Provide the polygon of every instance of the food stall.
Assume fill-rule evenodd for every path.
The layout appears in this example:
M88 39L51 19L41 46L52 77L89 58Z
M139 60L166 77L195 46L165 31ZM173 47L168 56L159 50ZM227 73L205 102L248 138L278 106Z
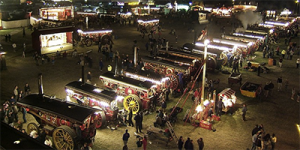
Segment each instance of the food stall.
M65 26L67 27L50 28L46 29L40 29L34 30L34 32L32 34L32 45L33 49L37 51L39 54L43 54L54 53L58 51L72 50L73 48L73 35L74 27L70 26Z
M41 18L43 19L52 20L57 20L55 21L62 20L66 20L72 18L74 18L74 15L73 6L69 6L65 7L55 7L43 8L39 9L39 13Z
M222 111L226 112L230 110L230 108L232 108L236 102L237 99L235 95L235 91L230 88L227 88L225 89L218 94L218 98L220 102L221 99L224 105L224 109L223 107Z
M240 90L242 95L246 96L247 97L255 98L257 96L257 92L259 88L260 86L261 88L261 84L258 84L249 82L246 82L241 86Z

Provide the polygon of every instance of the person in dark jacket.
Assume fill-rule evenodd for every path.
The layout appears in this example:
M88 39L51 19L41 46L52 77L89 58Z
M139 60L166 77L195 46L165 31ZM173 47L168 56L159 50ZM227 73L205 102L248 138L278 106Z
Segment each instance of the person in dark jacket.
M199 150L203 150L204 147L204 143L202 138L199 138L197 141L199 149Z
M178 149L181 150L182 150L184 142L183 137L181 135L178 141Z
M136 132L137 134L139 130L141 134L141 132L142 132L140 127L141 125L141 116L138 114L136 114L136 116L134 118L136 126Z
M129 108L128 120L129 126L135 127L134 126L132 119L132 114L133 116L132 110L133 109Z
M189 149L190 142L190 138L187 138L186 142L184 144L184 148L187 150Z

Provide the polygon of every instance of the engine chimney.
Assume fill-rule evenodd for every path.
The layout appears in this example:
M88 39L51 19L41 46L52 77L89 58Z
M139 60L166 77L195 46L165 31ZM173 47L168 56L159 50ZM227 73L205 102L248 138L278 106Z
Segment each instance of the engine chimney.
M41 72L38 76L38 83L39 95L44 95L43 88L42 75L42 74Z

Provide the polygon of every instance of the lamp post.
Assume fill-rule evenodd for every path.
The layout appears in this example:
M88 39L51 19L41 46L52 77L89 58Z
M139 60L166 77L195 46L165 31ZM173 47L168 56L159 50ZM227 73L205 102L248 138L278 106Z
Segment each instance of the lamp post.
M206 39L204 42L204 47L205 45L204 50L204 57L203 62L204 60L203 67L203 71L202 84L201 99L201 105L203 105L204 97L205 80L206 72L206 67L207 53L207 45L208 45L210 41Z
M299 0L297 0L295 1L296 5L296 13L298 16L298 11L299 7L298 9Z

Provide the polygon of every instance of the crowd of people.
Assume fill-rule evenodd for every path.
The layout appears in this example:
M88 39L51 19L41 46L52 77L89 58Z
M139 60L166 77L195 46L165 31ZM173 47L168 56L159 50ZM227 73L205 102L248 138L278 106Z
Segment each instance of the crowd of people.
M255 149L262 150L267 150L271 145L271 150L274 150L277 142L277 138L274 133L272 135L268 133L266 133L264 128L263 124L259 124L261 125L255 125L255 127L252 131L252 145L251 150L257 150Z

